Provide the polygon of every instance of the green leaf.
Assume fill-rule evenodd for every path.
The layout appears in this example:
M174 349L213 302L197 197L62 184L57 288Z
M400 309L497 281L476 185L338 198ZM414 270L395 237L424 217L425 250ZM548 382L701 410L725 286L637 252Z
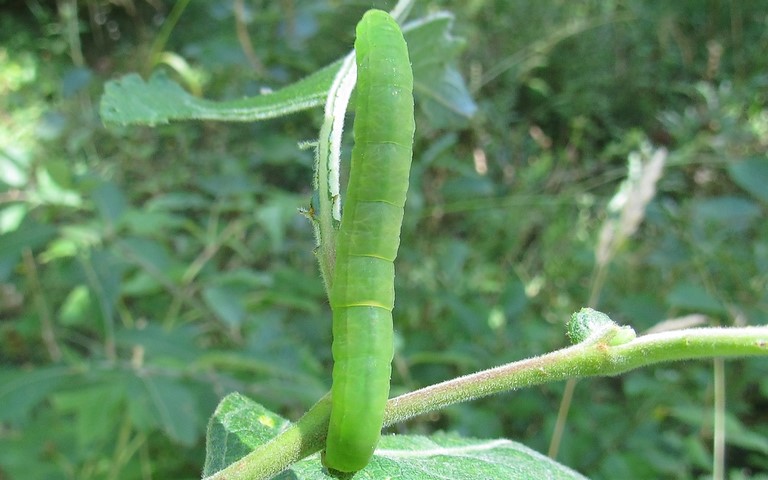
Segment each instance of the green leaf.
M0 370L0 415L0 422L8 422L14 424L23 423L30 412L35 406L63 383L73 372L67 367L49 367L49 368L5 370Z
M740 421L737 417L726 411L725 422L725 436L727 444L763 454L768 454L768 439ZM711 410L691 405L687 405L684 407L678 407L674 408L669 412L672 416L693 427L698 429L702 427L702 424L706 424L711 415Z
M218 318L232 328L239 328L246 316L246 312L242 300L242 295L232 291L224 285L213 285L204 287L202 294L205 303L214 311Z
M109 181L102 184L90 194L103 220L110 224L116 224L127 208L127 202L123 193L115 183Z
M726 442L730 445L760 453L764 455L768 455L768 439L757 429L751 429L731 413L726 412ZM705 415L710 412L701 412Z
M429 17L409 24L404 27L405 37L408 44L414 77L414 95L419 105L435 128L463 126L474 114L477 107L471 96L461 75L452 64L465 45L464 39L451 35L453 16L446 12L439 12Z
M63 416L70 416L72 425L79 448L84 449L97 448L99 444L111 442L117 422L103 421L108 418L119 418L125 395L125 390L120 383L106 381L101 384L87 386L55 393L51 398L51 405ZM105 376L103 380L109 378Z
M162 378L148 376L141 378L154 408L154 412L164 433L171 439L184 446L190 447L194 444L202 430L200 422L197 400L195 394L182 383L166 377Z
M414 95L419 101L420 106L434 128L457 128L465 125L467 120L473 116L477 108L460 73L454 68L445 65L442 69L428 72L416 81L414 87Z
M153 237L158 235L158 232L168 232L182 229L188 224L189 220L178 214L164 211L153 211L132 209L128 209L122 217L122 224L128 232L144 237Z
M383 436L371 463L351 478L358 479L375 479L396 478L402 480L443 480L448 478L455 480L484 478L523 479L585 479L580 474L523 445L504 439L485 440L465 438L452 434L435 434L431 436L389 435ZM282 418L242 395L234 392L221 401L208 426L206 460L203 476L207 477L233 463L286 428L288 423ZM291 466L290 472L278 477L299 480L315 480L332 479L323 468L317 453Z
M268 94L235 100L216 101L195 97L169 78L162 70L155 73L146 82L137 74L130 74L106 84L100 107L100 115L104 123L121 125L136 124L156 125L182 120L254 121L275 118L322 105L341 63L337 61L295 83ZM453 16L446 12L439 12L403 26L403 32L408 43L415 79L415 91L418 102L436 126L459 124L473 115L476 107L466 88L463 79L451 65L464 45L464 40L451 35Z
M166 247L161 243L142 237L126 237L115 242L115 252L139 268L132 272L121 286L121 294L135 296L145 295L174 284L179 274L186 266L170 255Z
M339 67L338 61L295 83L269 94L243 99L218 102L195 97L171 80L161 71L155 72L146 84L138 74L130 74L116 81L111 81L106 84L100 107L101 118L105 123L122 124L163 124L173 120L189 120L252 121L273 118L321 105L332 80Z
M714 314L722 314L727 312L718 299L714 297L701 286L686 282L675 285L668 294L666 299L668 304L672 307L688 311L709 313Z
M61 325L68 326L82 326L94 321L98 318L97 314L98 308L90 291L86 285L80 284L70 290L58 312L58 318Z
M115 314L119 298L122 278L126 267L122 258L117 254L110 251L99 249L92 249L86 262L81 266L84 276L89 279L88 283L92 293L98 300L102 316L110 317Z
M768 158L763 157L753 157L734 162L728 164L728 172L734 182L751 194L764 202L768 202L768 172Z
M150 363L177 364L188 365L198 359L202 352L197 343L199 332L197 328L191 325L179 327L169 331L151 322L142 328L134 329L122 329L117 331L115 336L117 345L131 350L138 346L142 348L146 360Z
M77 460L73 457L81 458L93 451L74 448L77 443L74 439L75 435L71 425L71 419L59 415L52 409L41 409L40 414L35 416L21 431L6 430L0 437L0 471L4 480L11 479L41 480L48 479L60 479L65 478L65 474L61 471L61 464L46 459L46 455L53 451L59 454L61 450L56 447L63 445L70 448L69 453L75 450L77 454L65 456L71 465Z
M209 207L209 202L203 194L188 192L172 192L158 195L148 200L145 204L145 209L151 212L158 211L183 212L196 209L201 210L207 210Z
M208 424L206 456L203 477L209 476L243 457L259 445L264 444L287 426L288 421L241 394L235 392L222 399Z
M28 221L22 223L17 229L6 233L0 234L0 259L11 259L16 260L25 248L29 248L33 250L46 244L57 233L57 229L47 224L43 224L32 221Z
M449 478L453 480L498 479L513 480L546 479L559 480L587 478L574 471L521 444L505 439L484 440L465 438L458 435L437 433L430 436L393 435L383 436L371 462L368 466L354 475L353 479L379 479L396 478L404 480L443 480ZM319 455L314 455L292 466L291 470L297 480L316 480L333 478L322 470Z
M761 210L758 204L745 198L733 196L722 196L702 199L692 202L692 216L696 226L704 231L733 234L738 232L742 232L752 227L761 217Z
M518 316L523 312L527 305L528 299L523 282L520 279L514 272L509 272L506 284L500 295L499 302L500 307L503 309L503 313L506 318L514 318Z

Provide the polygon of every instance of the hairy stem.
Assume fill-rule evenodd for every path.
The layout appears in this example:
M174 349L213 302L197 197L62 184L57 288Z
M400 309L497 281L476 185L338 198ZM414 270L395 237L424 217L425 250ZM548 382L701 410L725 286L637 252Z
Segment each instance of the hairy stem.
M610 337L591 339L567 348L454 379L388 400L384 424L390 425L458 403L502 392L566 379L596 376L612 376L638 368L664 362L723 357L768 356L768 326L734 328L699 328L645 335L623 344L611 346L607 343ZM284 432L225 469L205 480L224 480L267 479L286 469L293 463L323 448L330 411L330 398L327 394L295 424Z

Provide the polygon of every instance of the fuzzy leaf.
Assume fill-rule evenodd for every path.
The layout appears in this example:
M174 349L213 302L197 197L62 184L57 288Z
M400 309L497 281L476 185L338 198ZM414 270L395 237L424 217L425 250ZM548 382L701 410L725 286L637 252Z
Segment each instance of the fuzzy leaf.
M221 400L208 425L206 443L206 456L203 476L207 477L240 459L256 447L266 442L273 437L287 425L288 421L269 411L259 404L238 393L232 393Z
M129 74L116 81L111 81L106 84L100 107L101 118L105 123L118 124L164 124L174 120L194 120L245 121L264 120L311 108L322 104L329 86L339 66L336 62L293 84L272 93L255 97L219 102L195 97L169 78L161 71L155 72L147 83L137 74Z
M442 480L448 478L457 480L482 478L575 480L586 478L576 472L523 445L504 439L483 440L466 438L453 434L435 434L431 436L384 435L371 462L363 469L353 475L350 479L378 479L395 478L403 480ZM288 425L285 420L244 396L234 393L223 399L209 423L204 477L209 476L246 455L249 451L264 443ZM329 480L333 479L321 465L319 454L315 454L291 466L289 471L277 477L298 480Z
M234 100L216 101L193 96L161 71L155 72L147 82L135 73L107 83L101 100L100 113L103 122L107 124L127 125L131 124L158 125L180 120L252 121L275 118L322 105L333 80L342 63L337 61L297 82L269 94ZM463 40L451 35L452 16L445 12L439 12L403 26L415 76L417 100L436 126L456 124L472 116L476 108L459 73L451 66L464 44Z

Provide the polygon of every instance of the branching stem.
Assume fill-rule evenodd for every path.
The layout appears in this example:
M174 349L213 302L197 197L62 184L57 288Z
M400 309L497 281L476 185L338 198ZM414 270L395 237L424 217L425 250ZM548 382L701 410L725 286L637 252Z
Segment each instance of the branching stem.
M576 345L542 355L454 379L406 394L389 400L385 416L385 425L390 425L458 403L506 391L573 378L597 376L612 376L638 368L664 362L724 357L768 356L768 326L732 328L697 328L646 335L616 346L609 346L610 336L589 339ZM330 410L330 396L326 395L290 428L230 466L204 480L249 480L268 479L284 470L297 461L322 449L324 442Z

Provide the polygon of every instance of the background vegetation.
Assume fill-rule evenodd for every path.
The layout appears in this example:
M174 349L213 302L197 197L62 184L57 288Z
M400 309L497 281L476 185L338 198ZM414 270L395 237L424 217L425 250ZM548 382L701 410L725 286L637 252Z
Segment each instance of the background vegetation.
M104 128L96 114L104 82L128 72L162 68L191 91L212 98L236 98L292 82L339 57L351 47L355 22L368 7L392 7L386 1L310 0L190 2L172 31L161 29L175 2L156 0L25 2L0 0L0 479L198 478L204 456L203 429L219 398L235 389L294 419L330 386L330 315L313 255L312 227L297 212L311 197L312 153L296 145L317 135L319 110L256 124L179 123L155 128ZM555 349L567 344L563 325L570 313L589 303L642 331L666 319L696 313L713 325L768 324L768 60L768 1L759 0L649 2L640 0L580 1L420 1L417 10L445 8L457 15L455 29L468 40L461 67L479 107L471 122L420 118L397 279L395 394L472 371ZM711 468L713 381L712 364L667 365L614 378L578 383L557 459L593 478L707 478ZM399 431L426 432L443 429L483 438L508 437L546 453L564 388L558 383L457 406L398 427ZM727 459L729 478L768 478L768 364L752 360L726 363ZM627 172L627 158L663 146L669 150L667 165L640 229L617 250L603 276L597 275L595 251L601 226L612 217L608 204Z

